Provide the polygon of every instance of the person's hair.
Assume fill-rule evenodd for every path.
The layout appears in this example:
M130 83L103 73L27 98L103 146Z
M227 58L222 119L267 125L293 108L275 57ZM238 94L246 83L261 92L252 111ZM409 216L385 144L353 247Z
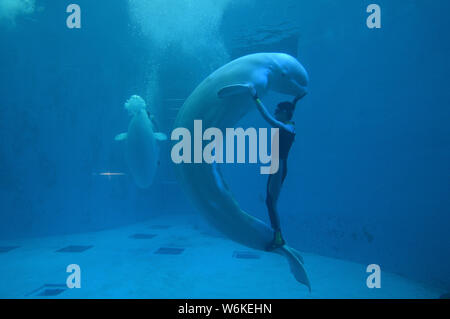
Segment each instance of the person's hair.
M293 103L289 102L282 102L278 104L275 112L286 111L289 120L292 119L295 108L295 106Z

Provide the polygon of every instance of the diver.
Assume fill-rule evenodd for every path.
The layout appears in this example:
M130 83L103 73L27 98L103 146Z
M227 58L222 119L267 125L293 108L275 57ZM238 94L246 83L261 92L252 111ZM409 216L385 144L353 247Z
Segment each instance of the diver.
M279 129L279 170L274 174L269 175L267 186L266 203L272 228L274 232L274 236L273 240L266 249L270 251L283 246L285 242L282 236L279 217L277 209L277 203L282 186L287 174L287 161L288 155L295 138L295 123L291 121L294 113L297 102L307 94L306 92L298 96L291 102L282 102L278 104L273 117L268 111L264 105L258 97L256 90L252 85L249 89L259 111L263 117L271 126Z

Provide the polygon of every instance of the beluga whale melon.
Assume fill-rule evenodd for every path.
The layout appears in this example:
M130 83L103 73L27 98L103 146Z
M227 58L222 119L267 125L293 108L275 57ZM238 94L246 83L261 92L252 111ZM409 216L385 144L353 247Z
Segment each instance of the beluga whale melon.
M254 86L260 98L271 90L281 93L294 96L304 95L309 81L307 72L297 59L289 55L281 53L256 53L239 58L223 66L214 72L201 82L187 99L179 111L174 124L174 128L184 128L194 133L194 120L202 120L203 127L208 128L215 127L223 131L227 128L233 128L239 120L256 107L255 103L246 87ZM220 165L227 164L189 163L182 162L176 165L177 176L183 188L198 210L214 227L230 239L253 249L264 250L273 239L273 230L263 222L242 210L225 181L220 171ZM310 283L303 265L303 260L299 253L287 244L273 252L284 255L287 259L295 279L311 289Z
M136 185L141 188L147 188L152 185L155 174L159 164L159 147L158 143L167 139L166 134L159 132L155 132L155 127L147 109L145 101L139 96L133 95L125 104L125 108L131 118L127 132L119 134L115 137L115 141L124 141L126 145L125 150L126 158L129 169Z

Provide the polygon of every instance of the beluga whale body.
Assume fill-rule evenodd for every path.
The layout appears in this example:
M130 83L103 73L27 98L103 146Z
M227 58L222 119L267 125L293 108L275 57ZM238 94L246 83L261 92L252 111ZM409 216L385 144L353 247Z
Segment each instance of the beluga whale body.
M303 66L292 56L280 53L258 53L241 57L223 66L211 74L202 82L198 86L187 99L180 110L174 124L174 128L185 128L192 132L194 127L194 120L202 120L203 127L215 127L223 131L227 128L233 128L240 119L256 107L254 102L246 87L254 86L260 98L271 90L280 93L295 96L304 95L308 82L308 75ZM213 226L226 236L234 241L254 249L265 250L273 237L273 230L263 222L242 210L234 198L223 177L217 164L200 163L181 163L176 165L177 175L180 183L196 207ZM310 289L310 283L303 265L303 260L297 250L286 245L274 251L287 257L291 271L299 282L304 284Z
M125 103L125 108L132 117L128 127L128 132L119 134L115 138L116 141L126 141L126 147L125 151L127 163L134 181L137 186L141 188L146 188L152 185L155 174L157 170L159 159L159 148L158 141L163 141L167 139L166 134L159 132L155 132L155 128L150 115L149 115L145 101L140 96L134 95Z

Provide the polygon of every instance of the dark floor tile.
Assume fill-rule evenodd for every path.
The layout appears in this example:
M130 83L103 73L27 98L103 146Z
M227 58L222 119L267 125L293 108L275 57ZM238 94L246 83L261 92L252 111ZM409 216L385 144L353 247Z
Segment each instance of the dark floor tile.
M130 236L130 238L137 239L151 239L155 237L157 235L153 234L134 234Z
M184 250L184 248L177 248L165 247L161 247L154 253L157 254L162 254L173 255L177 255L181 254Z
M71 245L66 247L65 247L61 249L57 250L57 252L77 253L83 252L93 247L92 245L87 246L79 245Z
M0 253L4 253L8 252L17 248L19 248L19 246L0 246Z
M260 257L260 255L256 253L249 251L236 251L233 253L233 257L235 258L242 259L259 259Z
M57 288L52 288L48 289L45 289L35 296L55 296L60 294L65 291L65 289Z
M26 296L34 295L37 296L48 296L57 295L59 294L67 288L67 284L45 284L40 287L32 291L25 295ZM61 291L59 293L59 290L63 290Z

